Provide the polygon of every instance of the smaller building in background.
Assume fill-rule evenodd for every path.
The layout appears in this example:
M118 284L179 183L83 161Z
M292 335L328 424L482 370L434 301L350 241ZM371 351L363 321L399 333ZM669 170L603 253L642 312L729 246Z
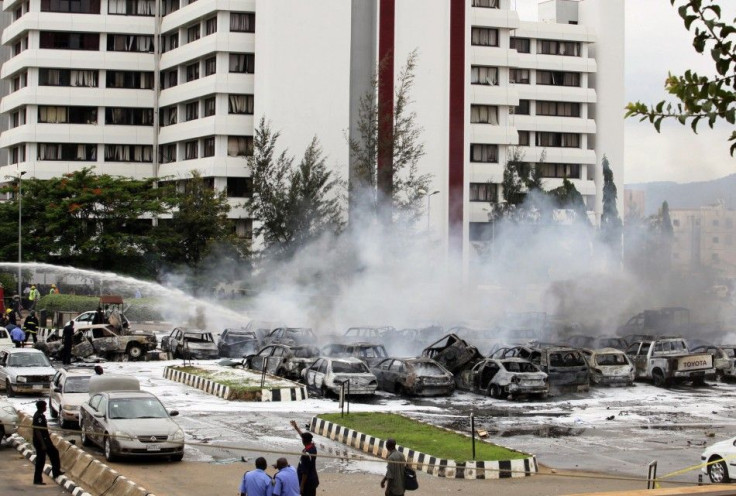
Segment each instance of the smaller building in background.
M645 214L646 200L646 192L642 190L624 188L624 219L633 218L643 218Z
M670 211L674 235L672 250L672 267L683 270L696 270L707 267L716 271L719 276L728 277L736 277L736 248L734 244L736 237L736 210L727 209L723 202L694 209L675 209Z

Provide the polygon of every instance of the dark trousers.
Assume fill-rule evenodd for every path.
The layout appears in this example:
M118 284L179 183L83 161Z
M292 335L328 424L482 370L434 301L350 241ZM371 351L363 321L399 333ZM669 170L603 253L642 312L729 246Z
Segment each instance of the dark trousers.
M38 483L42 482L43 471L47 454L52 466L52 477L57 478L60 472L60 462L59 453L56 447L48 441L46 444L46 450L38 448L36 448L36 454L34 478L33 482Z
M24 343L27 343L30 336L31 339L32 338L34 344L38 343L37 342L37 333L33 332L28 332L27 334L26 332L26 337Z
M13 344L14 343L16 348L21 348L23 346L23 342L21 341L17 341L13 340Z
M62 358L63 364L71 364L72 353L71 346L70 344L68 347L65 344L62 351Z
M307 483L306 485L305 483L304 491L302 492L302 496L316 496L316 494L317 486L312 484Z

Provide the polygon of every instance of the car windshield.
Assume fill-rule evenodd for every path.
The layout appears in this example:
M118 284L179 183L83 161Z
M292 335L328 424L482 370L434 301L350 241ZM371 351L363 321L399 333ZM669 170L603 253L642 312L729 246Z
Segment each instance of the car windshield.
M507 361L502 363L505 369L510 372L524 372L522 373L538 372L538 369L532 364L527 362Z
M418 376L423 376L444 377L445 373L438 365L430 363L420 363L414 365L414 370Z
M657 353L684 352L688 352L687 347L684 341L680 340L669 340L665 341L657 341L655 345L654 352Z
M296 348L292 350L295 358L310 358L314 357L319 356L319 349L308 347L302 348Z
M736 355L733 348L724 348L724 350L727 356L731 358L732 358Z
M581 354L577 352L571 351L569 352L560 352L550 353L549 358L549 362L550 366L559 367L568 367L581 366L585 364L584 360Z
M223 341L227 343L233 344L242 342L255 340L254 334L246 333L228 333Z
M148 398L126 398L122 399L112 399L109 404L109 419L130 419L153 418L168 418L168 413L158 399Z
M90 376L83 376L81 377L68 377L64 385L64 393L85 393L89 392L89 384Z
M345 362L333 362L332 367L333 373L339 374L340 373L368 373L369 371L367 367L364 363L360 362L353 363Z
M624 365L628 364L624 354L617 354L612 353L608 354L597 354L595 360L598 366Z
M41 353L35 353L31 354L21 354L11 355L8 360L8 366L13 367L42 367L46 366L50 368L51 364L46 356Z

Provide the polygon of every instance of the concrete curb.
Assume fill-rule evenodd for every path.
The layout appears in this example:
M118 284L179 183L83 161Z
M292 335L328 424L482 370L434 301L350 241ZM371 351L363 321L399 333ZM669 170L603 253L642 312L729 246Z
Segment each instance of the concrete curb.
M167 366L164 370L164 378L185 384L222 398L228 400L234 400L234 394L229 387L206 378L178 370L177 366ZM295 383L293 387L273 388L264 388L256 393L257 401L266 402L288 402L304 400L308 398L306 386Z
M397 445L397 450L405 455L409 464L414 465L415 469L438 477L464 479L485 479L518 478L529 476L539 471L536 458L533 454L527 458L516 460L486 461L474 461L460 462L442 459ZM388 454L385 448L385 441L313 416L309 429L314 433L362 451L385 459Z

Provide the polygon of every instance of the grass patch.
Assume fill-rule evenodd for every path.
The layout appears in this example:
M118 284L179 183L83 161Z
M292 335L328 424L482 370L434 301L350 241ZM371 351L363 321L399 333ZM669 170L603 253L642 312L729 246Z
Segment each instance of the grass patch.
M378 413L351 413L343 417L337 414L321 414L317 417L384 440L394 437L399 445L443 459L449 459L461 462L470 460L472 456L471 438L394 414ZM528 457L528 455L476 439L476 460L487 461L521 459Z
M255 393L261 391L260 381L255 380L225 371L218 371L208 370L192 366L178 366L174 368L182 372L208 379L230 388L231 392L231 399L238 399L249 400L255 398Z

